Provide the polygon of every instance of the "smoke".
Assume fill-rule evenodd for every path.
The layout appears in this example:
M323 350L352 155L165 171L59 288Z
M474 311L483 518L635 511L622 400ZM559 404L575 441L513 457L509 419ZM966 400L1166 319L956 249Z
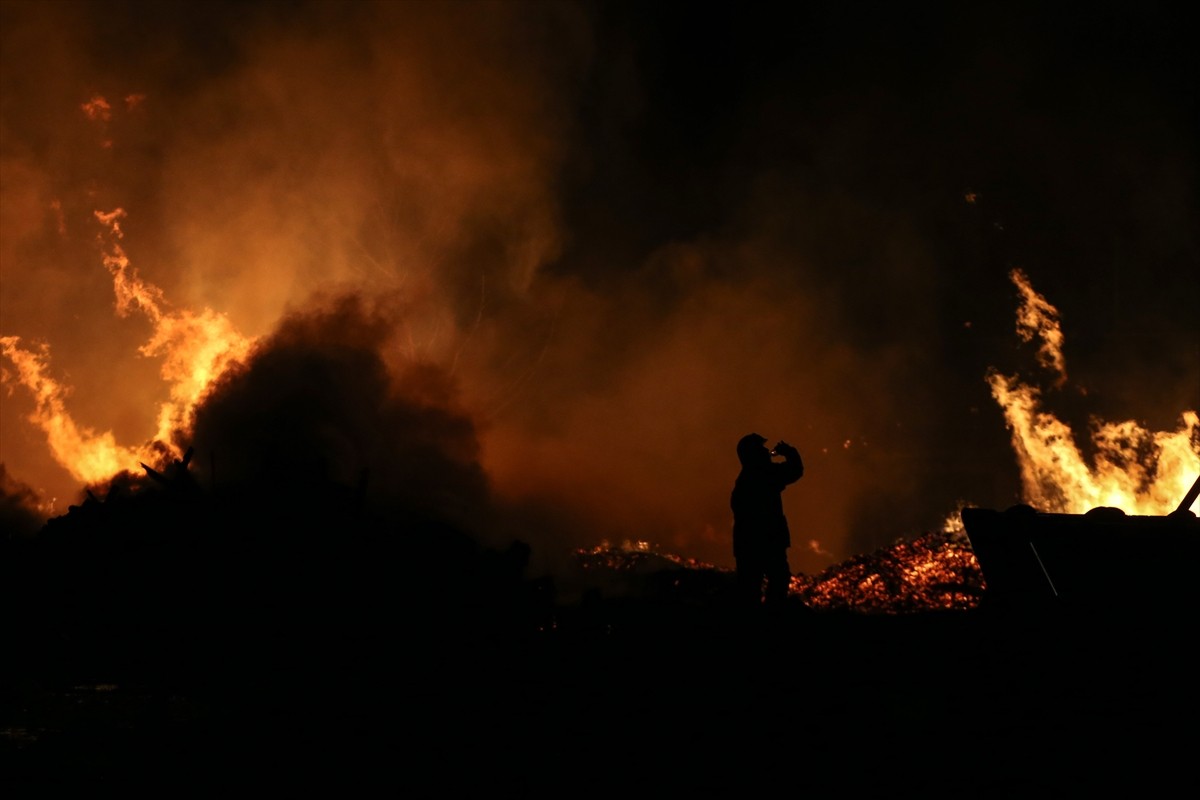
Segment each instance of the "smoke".
M312 292L345 290L371 296L401 292L412 300L396 345L411 357L452 365L468 321L519 296L560 243L550 189L559 146L554 98L577 56L576 10L547 8L528 22L503 4L454 5L310 3L218 4L201 11L185 4L120 4L5 4L4 327L29 344L54 343L51 373L71 395L70 411L83 429L135 444L152 437L145 411L171 401L154 373L174 352L146 352L146 319L114 319L112 295L122 311L122 287L107 285L95 267L112 253L96 239L95 211L123 208L121 257L137 265L140 279L178 309L214 309L250 338L271 332L287 309L306 304ZM9 436L35 410L12 383L14 403L6 404L5 453L24 466L38 459L38 443ZM68 495L79 490L43 463L36 468L41 492Z
M4 464L0 462L0 529L6 537L30 537L41 528L46 519L45 510L40 507L38 497L32 488L10 476Z
M729 7L712 14L623 3L5 2L3 4L0 243L2 335L49 346L46 373L80 427L135 450L156 434L155 410L173 401L147 319L119 316L94 212L123 208L121 251L179 313L213 309L241 336L260 342L253 365L228 377L197 412L195 468L221 481L252 481L282 464L320 461L336 480L398 505L428 500L431 514L487 512L469 523L534 539L537 556L607 541L644 540L708 562L730 564L728 495L737 467L733 444L749 430L797 444L809 470L784 496L794 533L793 569L807 572L937 526L961 498L1004 507L1020 490L1005 425L984 377L990 365L1010 375L1025 354L1014 348L1012 262L1059 308L1075 379L1098 414L1145 418L1158 430L1200 403L1200 334L1194 318L1196 229L1193 141L1168 77L1188 71L1120 55L1131 31L1162 37L1174 26L1099 20L1095 47L1070 40L1075 22L965 9L943 19L798 10L770 20ZM80 490L27 422L34 400L10 382L0 434L5 464L44 497L69 497ZM1156 51L1186 60L1168 39Z
M472 419L458 406L454 383L437 365L405 359L390 369L382 357L396 331L382 309L353 295L328 299L321 306L287 315L273 334L258 345L247 363L227 373L198 409L192 439L196 478L214 488L262 494L257 502L301 506L314 498L304 496L314 486L337 486L353 493L355 504L385 515L424 518L487 536L489 498L486 478L478 462L479 445Z

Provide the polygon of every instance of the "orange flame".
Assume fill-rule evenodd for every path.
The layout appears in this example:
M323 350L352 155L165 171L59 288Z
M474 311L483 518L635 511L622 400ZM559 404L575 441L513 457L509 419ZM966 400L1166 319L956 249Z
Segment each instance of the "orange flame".
M1151 432L1133 421L1093 423L1090 438L1096 455L1089 461L1077 445L1071 426L1041 408L1041 392L1017 379L989 369L987 379L993 396L1002 408L1020 466L1024 501L1044 511L1076 514L1101 506L1118 508L1130 514L1161 515L1174 511L1200 472L1200 418L1194 410L1183 411L1176 431ZM1057 310L1033 290L1024 274L1015 269L1009 274L1023 296L1018 316L1018 331L1026 341L1040 336L1039 362L1057 372L1059 386L1067 379Z
M1033 289L1028 277L1018 268L1010 271L1010 278L1021 294L1021 303L1017 313L1017 332L1022 341L1029 342L1036 337L1041 339L1037 357L1040 364L1055 374L1055 385L1060 387L1066 382L1067 376L1062 348L1064 341L1058 310Z
M0 337L0 350L17 368L17 380L33 394L36 406L28 419L44 432L53 456L76 479L86 484L94 484L108 479L120 472L137 469L139 461L150 457L148 452L124 447L117 444L111 431L100 433L77 424L66 410L65 400L70 390L48 376L49 349L43 345L40 353L21 348L18 336Z
M154 325L151 337L138 351L144 356L162 357L161 377L169 386L169 399L159 408L156 433L147 444L136 448L118 445L111 431L100 433L76 423L65 406L70 390L49 376L49 349L43 345L39 352L23 348L18 336L0 337L0 351L16 366L16 381L32 393L36 406L29 419L44 432L55 460L75 478L89 485L101 483L124 471L137 471L140 462L161 464L165 458L178 458L182 452L178 439L190 432L196 407L212 384L229 368L247 357L255 341L240 334L226 316L206 308L201 313L169 309L160 288L141 279L118 242L124 237L119 224L126 214L120 207L110 212L94 211L96 219L107 229L108 247L102 259L113 278L116 312L123 318L136 308Z
M206 308L198 314L187 310L164 310L166 304L158 287L141 280L119 243L124 236L119 224L126 212L120 208L110 212L94 212L97 219L109 229L109 251L102 260L113 276L117 313L124 318L133 307L139 309L154 325L153 336L138 350L143 356L163 356L161 376L170 386L170 400L160 407L156 440L170 447L176 457L180 452L174 441L177 434L190 431L195 408L211 384L231 366L245 360L254 341L240 334L225 315Z

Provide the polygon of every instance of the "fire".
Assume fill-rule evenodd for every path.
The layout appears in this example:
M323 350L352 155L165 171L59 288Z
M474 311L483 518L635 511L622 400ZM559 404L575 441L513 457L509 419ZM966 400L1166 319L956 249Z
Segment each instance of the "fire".
M1114 507L1131 514L1164 515L1174 510L1200 472L1200 418L1194 410L1183 411L1175 431L1150 431L1133 421L1093 421L1090 438L1095 454L1089 461L1081 450L1070 426L1042 407L1041 391L1016 378L991 369L986 376L993 396L1003 410L1020 467L1024 501L1046 512L1081 514L1095 507ZM1023 297L1018 317L1018 330L1026 341L1040 336L1039 361L1055 372L1057 386L1067 379L1057 310L1033 290L1024 274L1015 269L1010 276Z
M1058 310L1033 289L1029 280L1021 269L1013 269L1010 273L1010 278L1020 293L1021 301L1017 314L1017 332L1022 341L1031 342L1035 337L1040 339L1038 362L1055 374L1055 386L1061 387L1067 380L1065 361L1062 350L1064 339Z
M201 313L170 309L160 288L141 279L121 246L123 208L94 214L105 230L100 239L108 245L102 261L112 276L116 311L123 318L136 309L154 326L150 339L138 350L144 357L162 357L161 377L169 386L169 399L159 408L156 432L146 444L135 448L118 445L111 431L97 432L74 421L65 402L71 390L49 376L49 348L26 349L17 336L0 337L0 350L16 368L16 381L34 395L35 408L29 420L44 432L55 460L78 480L89 485L103 483L123 471L136 471L141 462L160 464L183 454L178 440L191 429L195 409L207 390L227 369L247 358L254 341L238 333L226 316L206 308Z
M36 406L28 419L46 434L52 456L77 479L86 484L100 483L123 471L136 469L140 460L152 458L148 452L117 445L111 432L98 433L75 422L67 411L65 400L70 391L48 375L49 350L44 345L39 352L22 348L18 336L0 337L0 349L16 368L16 380L32 393Z
M195 408L210 385L228 369L247 358L254 341L240 334L225 315L206 308L198 314L188 310L171 310L167 308L162 292L158 287L141 280L119 243L124 236L119 224L126 212L119 208L111 212L95 212L96 219L108 229L109 249L102 260L113 276L117 313L124 318L135 308L143 313L154 326L152 337L138 350L143 356L163 358L161 377L170 387L170 400L160 407L155 440L167 445L176 457L181 453L176 440L178 433L190 431Z

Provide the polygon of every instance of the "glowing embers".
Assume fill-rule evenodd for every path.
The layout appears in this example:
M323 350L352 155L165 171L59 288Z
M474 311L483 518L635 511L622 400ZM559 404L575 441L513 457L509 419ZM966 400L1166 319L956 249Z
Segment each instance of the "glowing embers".
M958 534L930 533L911 541L903 541L868 555L859 556L825 570L815 576L794 576L790 592L814 610L846 610L875 614L899 614L938 610L955 611L976 608L985 587L979 565L969 545Z
M926 534L912 541L903 541L870 554L856 557L813 576L799 575L793 577L788 593L813 611L845 610L857 613L893 615L931 611L962 611L977 607L985 587L981 570L973 552L962 535L951 532ZM631 574L690 575L709 574L716 580L732 577L732 571L663 553L652 547L605 547L576 551L576 558L582 569L594 573L611 573L614 579ZM708 581L693 581L690 587L705 599L712 600L720 595ZM678 589L681 581L676 580L673 585Z

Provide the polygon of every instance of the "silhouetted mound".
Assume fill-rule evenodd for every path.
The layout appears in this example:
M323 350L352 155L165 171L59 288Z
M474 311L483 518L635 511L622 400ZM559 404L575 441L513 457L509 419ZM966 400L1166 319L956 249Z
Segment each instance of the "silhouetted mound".
M459 528L425 514L372 513L349 486L318 479L255 491L233 486L213 493L199 489L178 461L170 471L116 481L103 500L95 495L48 522L36 538L7 540L4 557L5 615L19 659L9 667L42 676L97 676L109 681L242 682L250 675L292 676L299 682L351 663L394 667L397 651L428 652L427 644L523 637L545 624L554 587L525 575L530 548L517 540L500 549L487 548Z
M198 453L194 469L206 487L236 488L252 503L256 493L267 503L308 505L312 500L327 501L335 486L343 495L340 511L434 518L458 528L479 527L489 507L487 479L478 461L479 445L471 416L458 406L454 381L446 371L417 359L387 364L382 354L396 350L388 346L395 327L384 312L352 294L287 317L270 337L259 344L246 364L224 375L197 410L191 442Z

